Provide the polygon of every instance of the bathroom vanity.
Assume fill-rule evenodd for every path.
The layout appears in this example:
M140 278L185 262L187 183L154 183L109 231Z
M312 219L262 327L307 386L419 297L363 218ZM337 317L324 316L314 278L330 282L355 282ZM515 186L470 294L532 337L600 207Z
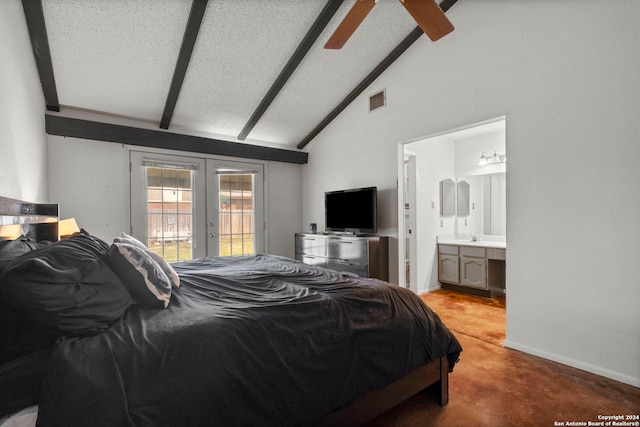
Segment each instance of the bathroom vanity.
M438 255L438 279L443 288L485 296L489 296L505 292L506 242L503 236L442 235L437 237Z

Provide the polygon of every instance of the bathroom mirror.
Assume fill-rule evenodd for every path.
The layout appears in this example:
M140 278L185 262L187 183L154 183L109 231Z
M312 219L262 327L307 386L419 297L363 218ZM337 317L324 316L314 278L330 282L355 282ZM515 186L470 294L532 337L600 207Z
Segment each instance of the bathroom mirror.
M458 208L458 214L456 219L457 233L462 234L506 235L506 173L491 173L493 174L467 176L457 178L458 188L458 200L460 204L460 188L468 192L462 195L463 209L468 206L468 214L464 214L465 210Z

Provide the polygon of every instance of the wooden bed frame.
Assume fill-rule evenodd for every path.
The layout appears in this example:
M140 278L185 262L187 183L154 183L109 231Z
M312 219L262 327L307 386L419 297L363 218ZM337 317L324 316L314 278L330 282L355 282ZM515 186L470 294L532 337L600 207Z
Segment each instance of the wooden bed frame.
M448 381L449 365L446 356L417 368L404 377L379 390L375 390L358 398L348 406L328 414L319 420L318 426L326 427L333 426L359 426L369 421L434 384L437 384L438 405L443 406L448 403Z
M317 426L358 426L367 422L420 392L437 383L437 397L439 405L444 407L448 402L448 384L449 364L445 356L417 368L404 377L381 389L375 390L358 398L349 405L326 415L319 420ZM0 196L0 240L4 239L8 232L15 234L16 227L20 228L20 233L37 241L58 241L59 208L57 204L36 204Z

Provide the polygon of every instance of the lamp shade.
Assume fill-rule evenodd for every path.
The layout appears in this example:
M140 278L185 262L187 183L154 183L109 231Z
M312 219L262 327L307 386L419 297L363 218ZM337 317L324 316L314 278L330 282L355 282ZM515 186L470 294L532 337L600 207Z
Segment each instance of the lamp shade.
M70 236L75 233L80 231L75 219L73 217L68 219L60 220L58 226L59 233L59 237L62 238Z
M0 240L14 240L18 238L22 235L22 228L21 224L10 224L6 225L0 225Z

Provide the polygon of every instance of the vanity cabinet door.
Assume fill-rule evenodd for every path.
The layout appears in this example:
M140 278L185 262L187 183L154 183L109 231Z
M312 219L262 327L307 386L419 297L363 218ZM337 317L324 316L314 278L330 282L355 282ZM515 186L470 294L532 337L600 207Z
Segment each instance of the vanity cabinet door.
M486 260L483 258L475 258L460 256L460 284L466 286L484 289L487 289L486 270Z
M455 284L459 283L458 255L446 255L440 254L438 258L439 259L438 274L438 278L440 282Z

